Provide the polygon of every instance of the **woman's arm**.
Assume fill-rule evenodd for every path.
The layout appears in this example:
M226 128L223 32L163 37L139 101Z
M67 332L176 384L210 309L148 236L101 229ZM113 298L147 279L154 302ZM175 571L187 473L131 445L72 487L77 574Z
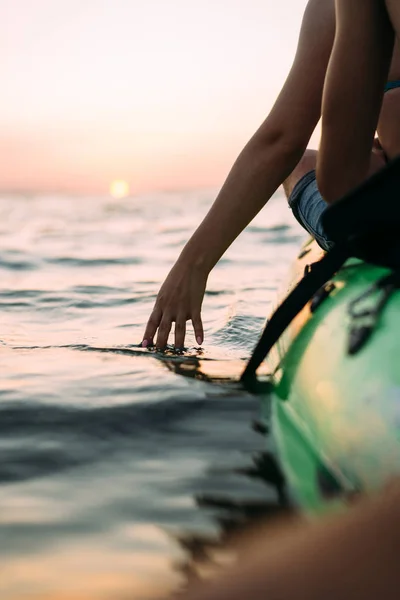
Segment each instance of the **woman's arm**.
M208 274L233 241L261 209L294 168L301 157L320 117L324 78L332 47L335 28L335 18L333 0L310 0L304 16L295 60L286 82L270 114L240 154L210 211L184 248L178 260L162 286L144 335L143 345L150 345L158 328L157 347L165 347L172 324L175 320L175 347L183 348L187 319L192 320L198 344L203 343L203 331L200 312Z
M317 168L318 186L326 201L332 202L338 199L365 180L368 174L372 147L382 103L384 87L387 80L393 50L394 38L393 29L383 0L336 0L336 14L337 32L325 83L322 113L322 133Z

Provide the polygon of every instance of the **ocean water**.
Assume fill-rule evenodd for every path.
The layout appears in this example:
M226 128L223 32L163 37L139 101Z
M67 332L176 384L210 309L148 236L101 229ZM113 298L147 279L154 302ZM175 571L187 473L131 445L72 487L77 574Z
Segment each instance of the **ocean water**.
M185 355L161 354L138 347L159 287L182 247L215 198L211 190L147 195L123 199L34 195L30 197L0 196L0 598L8 600L107 600L155 598L185 588L188 582L212 573L218 566L218 551L230 535L279 505L276 489L263 479L261 467L269 441L251 427L259 412L259 399L242 390L235 381L254 345L289 264L305 236L293 218L280 191L228 251L210 276L203 307L205 342L199 350L190 330Z

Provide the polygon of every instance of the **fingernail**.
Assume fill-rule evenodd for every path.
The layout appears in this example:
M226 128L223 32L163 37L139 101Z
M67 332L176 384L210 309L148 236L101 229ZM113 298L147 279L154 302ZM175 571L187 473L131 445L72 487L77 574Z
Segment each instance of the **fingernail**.
M148 346L148 339L147 341L146 339L142 341L142 347L145 348Z
M197 342L200 346L202 343L202 339L199 335L197 338Z

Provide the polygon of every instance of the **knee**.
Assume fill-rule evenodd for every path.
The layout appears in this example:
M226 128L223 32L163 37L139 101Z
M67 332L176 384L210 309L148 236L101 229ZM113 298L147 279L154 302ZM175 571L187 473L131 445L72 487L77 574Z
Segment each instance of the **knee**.
M309 172L316 169L318 151L311 149L307 149L304 153L294 170L292 174L297 176L299 180L303 175Z
M293 171L285 181L284 180L283 186L288 198L290 196L294 188L300 179L309 172L316 169L317 157L317 151L315 150L307 149L304 153L302 157Z
M304 154L298 165L298 168L301 168L304 172L304 174L313 170L316 168L317 156L317 151L312 149L307 149Z

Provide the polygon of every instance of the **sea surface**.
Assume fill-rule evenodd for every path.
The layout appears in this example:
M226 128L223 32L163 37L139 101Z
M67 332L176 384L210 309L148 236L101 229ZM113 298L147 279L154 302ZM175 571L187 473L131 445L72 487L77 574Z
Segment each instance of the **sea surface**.
M216 193L203 191L164 193L122 199L34 195L0 196L0 598L6 600L144 600L184 589L188 582L206 576L218 567L218 551L230 535L279 505L277 490L259 475L269 440L255 431L251 423L259 417L260 400L241 389L236 380L252 350L289 265L305 236L291 215L281 190L231 247L210 276L203 307L205 342L200 350L190 329L185 354L159 353L138 347L159 288L181 249L210 207Z

